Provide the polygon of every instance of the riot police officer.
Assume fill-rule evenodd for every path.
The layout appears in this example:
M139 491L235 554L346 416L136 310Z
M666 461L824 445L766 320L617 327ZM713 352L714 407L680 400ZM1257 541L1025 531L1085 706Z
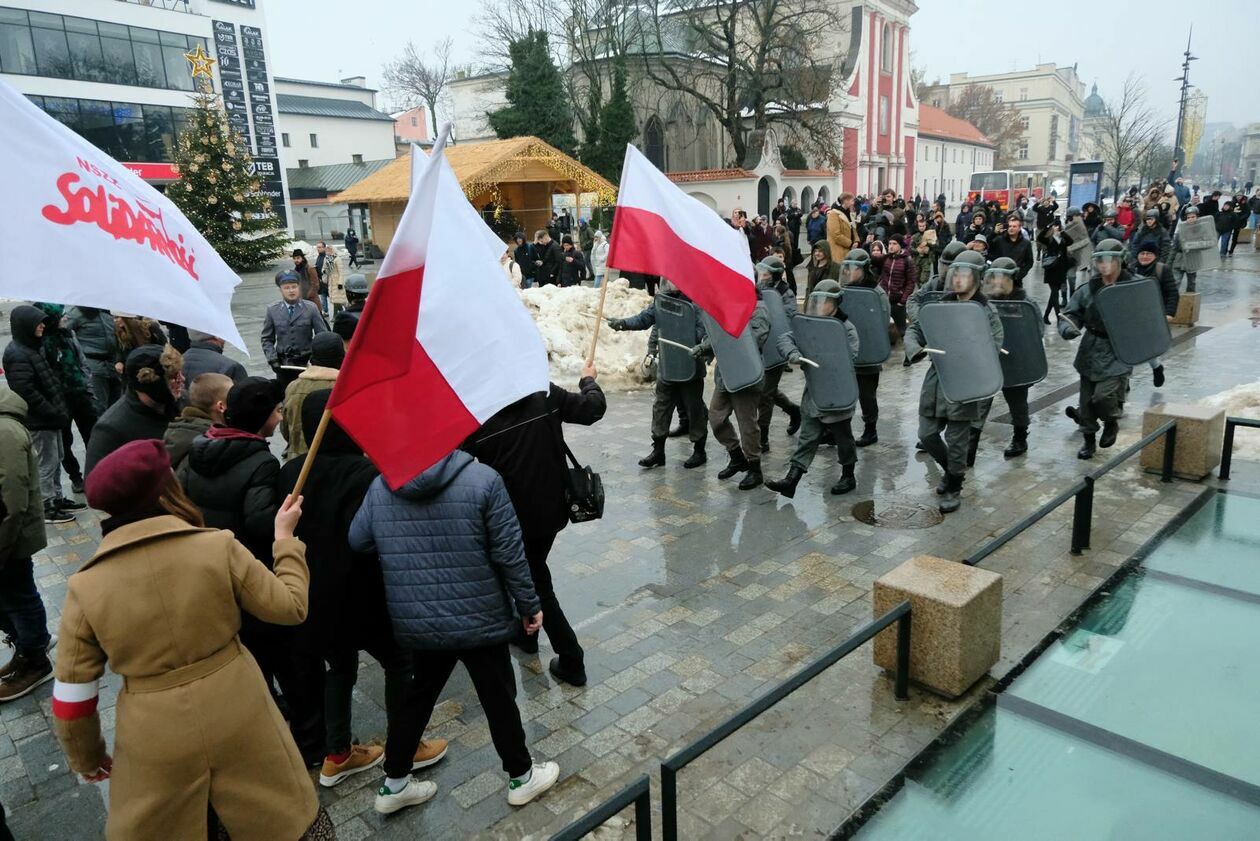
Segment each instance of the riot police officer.
M729 462L718 474L718 479L724 481L739 473L745 474L739 485L740 490L750 490L762 484L758 414L761 391L761 379L750 375L752 370L739 370L740 374L752 383L736 390L729 390L723 372L725 348L733 348L735 343L748 340L752 343L739 358L729 357L729 365L751 365L752 352L761 355L770 332L770 319L765 304L758 299L747 327L747 336L741 339L732 339L728 336L717 337L720 344L715 345L714 336L709 330L701 341L690 350L697 360L711 354L717 357L714 375L714 388L708 409L710 423L714 436L728 452ZM731 420L733 414L738 428L738 435Z
M945 277L954 260L961 254L968 250L966 244L957 239L953 239L945 246L937 262L937 272L927 282L922 282L909 299L907 303L907 316L910 321L916 320L918 311L923 304L932 301L939 300L948 290L945 285Z
M779 407L789 416L788 435L795 434L801 423L801 410L778 387L788 365L777 352L772 352L777 346L779 335L790 328L789 320L798 310L795 292L786 280L786 266L779 257L771 255L756 264L758 294L766 305L771 324L771 334L767 340L763 357L766 365L758 411L761 451L769 452L769 429L775 405ZM772 311L776 307L781 307L781 314Z
M863 432L854 444L858 447L865 447L878 443L877 422L879 411L877 393L883 364L854 365L859 391L859 400L862 414ZM878 283L878 278L873 270L870 255L864 248L853 248L841 263L841 282L846 288L853 287L875 290L885 312L890 312L886 291Z
M1027 437L1029 424L1028 396L1030 385L1009 386L1003 385L1002 393L1010 414L1013 429L1011 442L1003 452L1005 459L1015 458L1028 452ZM982 292L989 301L1029 301L1025 288L1013 284L1019 268L1010 258L1001 257L987 267L982 284ZM989 413L986 409L985 417L973 426L967 465L973 465L982 427ZM1039 321L1035 328L1039 334L1041 329Z
M693 451L683 465L687 470L706 464L707 418L703 397L706 368L704 362L670 343L685 344L688 348L698 345L705 336L705 330L690 299L669 280L662 277L657 297L639 313L631 317L606 319L609 326L616 331L660 330L659 313L661 307L669 307L685 315L681 320L684 333L664 335L665 343L658 342L658 352L664 364L658 362L652 413L651 431L652 451L637 463L647 469L666 465L665 442L670 432L669 425L674 409L678 407L682 418L686 421Z
M838 461L842 468L842 476L830 489L830 494L841 495L855 489L856 448L851 425L853 409L830 411L820 408L813 398L807 381L801 405L803 416L798 444L791 458L788 472L782 480L766 482L768 488L789 498L794 496L798 484L814 459L825 430L829 430L837 449ZM826 365L825 360L848 354L850 361L858 355L859 341L857 329L847 318L841 306L843 295L842 287L835 280L825 279L817 283L807 299L805 315L823 318L835 318L843 324L843 333L845 344L828 349L825 359L812 361ZM799 363L803 358L792 332L779 337L780 350L790 363Z
M365 307L369 292L369 288L366 277L359 272L348 276L344 283L344 290L347 300L347 306L339 310L334 317L333 331L343 339L347 344L351 341Z
M945 473L936 491L942 497L938 509L943 513L952 513L960 508L960 497L967 466L967 457L972 423L983 417L986 401L954 402L945 397L934 360L923 380L919 408L919 438L924 450L934 458ZM1003 333L1001 322L980 291L979 286L985 266L984 257L973 251L965 251L957 256L947 271L944 282L952 289L941 298L941 303L981 305L987 315L991 336L976 337L976 341L992 340L996 350L1001 347ZM920 321L916 320L907 331L905 338L905 365L911 365L927 356L927 341Z

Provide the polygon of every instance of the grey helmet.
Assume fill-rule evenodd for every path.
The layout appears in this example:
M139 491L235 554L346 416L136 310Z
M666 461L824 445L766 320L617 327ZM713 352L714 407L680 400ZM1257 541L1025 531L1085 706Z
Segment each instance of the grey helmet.
M1118 214L1116 209L1113 206L1112 208L1108 208L1104 214L1104 218L1108 220L1112 220L1118 218Z
M843 288L837 281L830 279L823 279L817 283L809 295L805 307L805 314L812 316L821 316L825 317L834 315L839 312L840 307L843 296ZM823 305L829 301L834 303L834 311L829 313L822 310Z
M369 293L369 287L365 275L358 273L347 276L344 285L344 289L347 295L354 295L362 297L367 297Z
M755 270L757 273L757 282L760 283L760 273L764 271L770 274L770 284L777 284L783 277L786 267L780 258L774 255L771 255L764 258L755 265Z
M1072 206L1067 209L1065 215L1065 219L1070 220L1076 217L1082 216L1082 211L1080 207Z
M937 271L939 275L944 275L955 259L961 254L969 250L966 245L957 239L952 239L944 248L938 262Z
M946 291L953 291L953 282L956 275L964 271L969 272L973 279L976 288L978 288L986 267L986 262L982 254L973 250L967 249L953 260L945 276Z
M1006 296L1010 294L1014 284L1014 277L1018 272L1018 266L1013 259L1006 257L998 257L985 269L983 283L984 294L988 296Z
M1119 241L1111 237L1101 240L1095 247L1092 258L1095 264L1108 259L1115 260L1122 265L1126 255L1124 245Z
M1159 219L1160 213L1157 208L1150 208L1145 211L1144 216L1145 219Z
M848 278L850 271L855 268L860 268L864 275L870 271L871 258L868 252L862 248L852 248L840 264L841 283L846 285L850 282Z
M1192 204L1185 207L1184 215L1188 218L1191 216L1198 218L1200 214L1198 207Z

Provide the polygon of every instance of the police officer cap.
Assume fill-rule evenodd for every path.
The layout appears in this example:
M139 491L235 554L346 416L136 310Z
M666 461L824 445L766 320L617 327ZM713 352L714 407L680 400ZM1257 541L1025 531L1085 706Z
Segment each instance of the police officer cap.
M999 257L990 264L987 271L1012 275L1018 271L1018 266L1013 259L1006 257Z
M364 274L356 273L348 276L345 281L344 287L347 294L361 295L366 296L369 291L368 283Z
M301 282L297 273L291 269L281 269L275 276L275 283L277 287L287 283L292 283L297 284Z
M1154 208L1147 209L1144 214L1144 217L1148 219L1158 219L1160 215L1158 209Z

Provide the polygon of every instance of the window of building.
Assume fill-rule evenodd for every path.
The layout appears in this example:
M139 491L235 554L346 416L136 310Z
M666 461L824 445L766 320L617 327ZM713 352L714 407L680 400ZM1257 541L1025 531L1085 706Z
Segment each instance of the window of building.
M1017 154L1018 159L1023 160L1027 160L1029 156L1029 149L1027 141L1023 141L1018 149Z
M952 155L952 163L958 163L958 149L954 147Z
M1024 87L1019 89L1019 101L1026 101L1028 97L1028 88Z
M281 139L282 147L286 148L290 148L290 137L288 133L281 132Z
M1020 126L1021 130L1026 131L1029 129L1030 122L1030 118L1027 116L1022 116L1019 121Z
M881 95L879 99L878 123L880 135L889 135L889 100L887 96Z
M363 164L363 158L362 154L352 154L352 162L356 164Z
M302 169L303 168L309 168L309 159L298 159L298 168Z
M994 96L997 102L1004 102L1004 92L1001 90L995 89Z
M417 117L413 116L410 119L410 123L412 127L416 127L418 126L418 122Z
M191 122L192 110L167 106L55 97L28 96L37 106L119 161L148 162L168 162L172 160L175 141Z
M309 144L311 149L318 148L318 139L316 133L309 133Z
M885 22L882 30L881 47L881 70L887 73L891 73L893 69L893 39L891 26Z
M5 73L190 91L194 90L189 64L183 55L200 45L208 50L206 39L200 37L97 21L86 18L0 7L0 72Z
M644 129L644 154L659 170L665 171L665 142L663 126L660 118L654 115L646 123Z
M976 150L972 148L971 153L971 163L974 169L976 162Z

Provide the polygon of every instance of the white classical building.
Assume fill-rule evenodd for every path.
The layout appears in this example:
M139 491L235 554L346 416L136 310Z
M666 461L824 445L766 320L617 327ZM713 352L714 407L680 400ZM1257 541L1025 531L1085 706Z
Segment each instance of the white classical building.
M918 136L918 162L915 168L917 193L930 200L944 194L947 207L959 205L966 196L972 172L992 170L994 161L995 148L991 141L970 122L950 115L940 109L920 102Z

